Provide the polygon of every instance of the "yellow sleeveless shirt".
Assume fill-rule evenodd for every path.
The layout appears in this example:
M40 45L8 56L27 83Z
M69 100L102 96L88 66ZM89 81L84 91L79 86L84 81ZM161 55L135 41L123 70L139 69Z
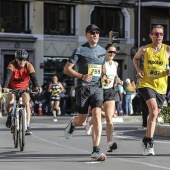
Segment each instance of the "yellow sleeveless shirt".
M144 77L140 79L138 88L141 88L148 87L152 89L161 94L166 94L167 88L167 77L168 79L166 72L166 64L168 64L168 55L166 50L167 46L168 45L162 44L162 47L160 51L156 53L153 50L151 46L151 44L148 44L145 52L144 59L143 67Z

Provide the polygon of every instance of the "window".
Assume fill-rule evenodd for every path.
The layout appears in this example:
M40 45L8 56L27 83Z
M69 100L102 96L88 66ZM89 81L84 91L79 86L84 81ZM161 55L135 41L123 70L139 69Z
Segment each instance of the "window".
M68 60L68 56L67 58L63 58L49 57L44 57L44 83L51 82L53 76L57 75L60 82L66 82L67 86L70 87L73 85L74 85L74 78L70 77L63 73L63 70L65 65Z
M67 5L53 4L45 3L44 6L44 34L69 35L75 35L75 7L71 5Z
M0 8L1 8L0 17L0 24L1 32L3 29L3 32L18 33L31 33L29 25L29 3L27 2L16 1L12 1L2 0Z
M120 8L111 8L95 7L93 12L92 13L91 18L91 22L92 24L96 24L100 29L101 27L101 34L99 34L103 37L108 37L109 33L109 31L119 32L119 38L124 38L124 25L125 27L124 21L124 17L123 13L122 13Z

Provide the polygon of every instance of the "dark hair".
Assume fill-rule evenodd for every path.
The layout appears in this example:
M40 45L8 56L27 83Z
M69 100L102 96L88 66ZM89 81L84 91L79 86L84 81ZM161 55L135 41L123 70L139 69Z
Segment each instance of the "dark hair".
M162 25L153 25L151 28L151 34L153 30L153 29L158 28L159 28L163 29L164 32L164 28Z
M105 47L106 51L107 50L111 47L115 47L115 48L117 47L112 44L107 44Z

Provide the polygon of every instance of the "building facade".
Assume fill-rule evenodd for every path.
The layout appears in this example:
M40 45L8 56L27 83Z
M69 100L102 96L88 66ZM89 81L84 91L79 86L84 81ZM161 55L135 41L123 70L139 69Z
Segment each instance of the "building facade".
M170 2L166 1L165 2L144 0L143 1L127 0L47 0L0 0L0 63L0 81L3 83L6 66L14 57L14 52L19 48L25 48L29 53L29 61L31 61L35 67L37 76L41 86L42 85L47 82L51 81L52 76L57 75L60 81L65 81L69 87L74 84L74 79L63 74L63 68L69 57L77 46L86 42L85 31L86 26L92 23L101 28L100 39L99 44L104 47L109 41L109 31L119 32L118 40L121 42L116 44L118 52L115 59L119 64L119 68L118 73L123 81L127 78L134 79L136 74L133 64L132 59L138 48L142 45L149 42L149 34L150 27L154 24L164 24L166 33L165 38L166 42L169 43L169 36L170 32L169 27L170 22L169 19L170 11L169 13Z

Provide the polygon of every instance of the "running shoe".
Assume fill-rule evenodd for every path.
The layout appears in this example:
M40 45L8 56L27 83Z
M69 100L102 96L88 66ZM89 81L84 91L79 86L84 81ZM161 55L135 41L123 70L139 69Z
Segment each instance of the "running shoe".
M57 122L57 118L55 116L53 119L54 122Z
M57 114L57 115L61 115L61 111L60 107L58 107Z
M30 127L27 127L26 132L25 130L25 135L32 135L32 132Z
M154 144L153 140L149 142L150 141L145 141L145 139L143 139L141 143L142 149L142 154L145 156L155 155L154 150Z
M11 116L9 116L7 117L6 126L8 128L10 128L12 123L11 122Z
M65 129L64 134L65 132L65 137L66 139L70 139L71 138L73 133L75 129L75 128L72 124L74 117L70 120L70 121Z
M85 127L85 133L88 135L90 135L92 130L93 125L89 125L91 124L89 123L91 119L91 118L90 116L87 120L87 123Z
M139 127L138 130L146 130L148 128L144 126L141 127Z
M105 161L106 157L107 156L103 153L99 152L92 152L91 157L93 159L97 161Z
M107 148L107 152L112 152L112 150L116 150L117 148L117 144L115 142L111 144L108 144Z

